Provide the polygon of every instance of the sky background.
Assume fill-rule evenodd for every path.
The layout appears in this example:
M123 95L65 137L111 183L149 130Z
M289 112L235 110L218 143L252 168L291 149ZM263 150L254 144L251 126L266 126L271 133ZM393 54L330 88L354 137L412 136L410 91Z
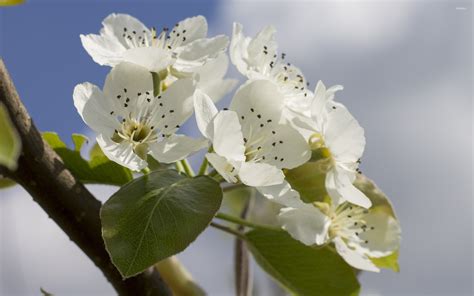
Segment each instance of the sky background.
M130 13L149 26L169 26L186 17L201 14L207 17L211 35L223 33L230 34L233 20L242 23L246 32L253 35L265 25L272 24L278 29L277 39L280 50L287 54L287 59L301 68L313 88L319 79L327 85L342 84L346 88L337 96L351 111L365 129L367 144L361 167L364 174L374 179L391 199L402 225L401 272L363 273L360 279L363 295L472 295L473 264L472 119L473 52L472 1L383 1L373 2L351 1L173 1L49 1L31 0L26 5L0 9L0 54L7 66L23 101L40 129L57 131L66 141L73 132L90 133L72 105L72 90L76 84L87 81L101 86L109 69L95 64L80 45L79 33L98 33L102 19L112 12ZM40 285L56 295L113 295L113 290L102 275L87 258L47 216L20 187L0 191L0 295L38 295ZM232 239L211 228L179 256L198 281L212 295L232 295ZM257 287L260 295L274 295L272 284L263 274L258 273ZM92 186L91 190L103 201L117 189L103 186ZM230 69L229 76L242 79L235 70Z

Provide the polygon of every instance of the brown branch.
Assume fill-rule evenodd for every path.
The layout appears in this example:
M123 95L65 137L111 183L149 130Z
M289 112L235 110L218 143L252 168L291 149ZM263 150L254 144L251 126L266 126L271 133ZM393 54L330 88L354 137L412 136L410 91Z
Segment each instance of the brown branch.
M20 136L22 143L22 152L18 162L18 169L14 172L9 171L4 167L0 167L0 175L4 175L14 180L23 186L43 209L60 227L79 248L87 255L102 272L115 289L119 295L171 295L170 291L157 272L153 269L129 279L123 281L118 271L112 263L104 245L101 235L101 225L99 214L101 203L66 169L62 160L43 140L40 133L36 128L25 107L20 100L17 92L2 60L0 58L0 100L5 106Z
M248 296L252 295L252 288L253 284L252 277L252 272L250 264L250 258L248 249L244 241L240 238L236 238L234 246L234 260L235 276L235 280L236 296ZM247 218L251 205L253 198L249 197L245 204L240 216L243 219ZM241 225L236 229L240 232L244 232L245 226Z

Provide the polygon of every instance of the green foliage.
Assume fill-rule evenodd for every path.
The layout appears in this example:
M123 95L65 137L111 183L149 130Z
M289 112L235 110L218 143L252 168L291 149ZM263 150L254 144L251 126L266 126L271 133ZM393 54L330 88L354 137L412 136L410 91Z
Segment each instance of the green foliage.
M358 175L354 183L354 185L366 195L372 202L373 206L373 210L378 211L384 211L396 219L397 219L393 207L388 198L377 186L372 180L363 175ZM398 273L400 269L398 262L399 250L387 256L380 258L370 258L371 260L377 267L390 269Z
M16 130L13 125L7 112L3 104L0 102L0 164L5 166L11 170L16 170L17 166L17 161L21 151L21 141Z
M83 146L88 140L85 136L78 134L73 134L72 138L75 145L74 149L69 149L56 133L52 132L46 132L42 134L45 140L55 151L61 157L64 162L66 167L73 173L73 175L84 183L101 184L115 185L120 186L132 180L132 174L130 170L108 159L103 153L98 145L94 146L91 150L89 161L84 159L80 153Z
M396 216L393 207L388 198L377 186L374 182L365 176L360 174L358 174L356 179L353 185L360 190L372 201L372 205L374 209L386 211L388 213L393 217L396 218Z
M54 295L48 292L41 287L40 288L40 293L44 296L54 296Z
M326 174L329 164L329 160L324 148L313 151L310 161L296 168L285 171L286 180L288 181L292 188L299 192L301 199L306 203L327 201L329 197L325 187L325 182Z
M370 258L371 260L377 267L390 269L396 272L400 272L400 268L398 262L399 252L398 250L393 253L387 256L379 258Z
M182 251L207 227L221 205L222 197L222 191L218 183L209 177L201 176L193 178L184 177L173 170L159 170L136 179L124 186L109 199L103 206L101 212L102 232L106 247L114 263L124 278L130 277L139 273L157 262Z
M354 271L341 257L328 247L324 247L316 248L307 246L293 239L285 231L257 230L252 230L246 234L248 245L258 264L287 290L293 294L309 296L312 295L358 295L360 287Z
M0 178L0 189L11 187L17 184L16 183L16 182L8 178Z
M10 6L22 4L25 1L23 0L0 0L0 6Z

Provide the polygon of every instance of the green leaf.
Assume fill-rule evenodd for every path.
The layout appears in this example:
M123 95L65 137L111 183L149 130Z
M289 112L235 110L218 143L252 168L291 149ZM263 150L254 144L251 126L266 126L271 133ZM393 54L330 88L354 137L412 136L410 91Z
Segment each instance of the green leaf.
M293 239L285 231L257 230L252 230L246 234L248 245L258 264L278 282L291 293L298 295L358 295L360 287L354 271L341 257L328 247L324 247L316 248L307 246Z
M16 130L13 125L9 116L3 104L0 102L0 164L5 166L11 170L16 170L18 157L20 156L21 150L21 141Z
M0 0L0 6L10 6L22 4L25 1L23 0Z
M103 206L101 211L102 233L106 247L114 264L125 279L139 273L159 261L182 251L208 226L221 204L222 198L222 191L218 183L206 176L191 178L184 177L173 170L159 170L136 179L124 186L109 199Z
M398 262L399 252L398 250L393 253L387 256L379 258L370 258L371 260L377 267L390 269L396 272L400 272L400 268Z
M116 185L120 186L132 180L132 174L130 170L108 159L103 153L98 145L91 149L91 158L89 161L82 158L80 151L82 150L83 144L87 142L87 137L79 134L73 134L72 138L75 145L74 150L69 149L56 133L52 132L44 132L43 137L46 141L64 161L65 165L73 174L73 175L84 183Z
M40 291L43 296L54 296L54 295L48 292L41 287L40 286Z
M371 200L373 209L377 208L377 210L381 210L385 211L391 215L395 218L397 218L394 211L393 207L388 198L377 186L374 182L365 176L360 174L358 174L354 183L354 186L360 190Z
M325 180L328 167L330 167L330 160L328 157L328 153L326 148L320 148L312 152L312 158L306 163L296 168L285 171L285 176L292 188L299 192L301 199L306 203L326 201L330 199L325 187Z
M384 211L390 215L394 218L397 219L394 209L388 198L377 186L372 180L363 175L359 174L355 180L354 185L366 195L371 200L373 205L371 210L378 211ZM380 258L370 258L375 265L380 268L387 268L399 273L400 268L398 263L399 249L393 253L387 256Z
M74 143L75 147L75 151L76 151L80 152L82 148L85 143L88 143L89 139L85 136L81 134L74 133L73 135L72 133L72 139Z
M11 187L16 185L16 182L8 178L0 178L0 189Z

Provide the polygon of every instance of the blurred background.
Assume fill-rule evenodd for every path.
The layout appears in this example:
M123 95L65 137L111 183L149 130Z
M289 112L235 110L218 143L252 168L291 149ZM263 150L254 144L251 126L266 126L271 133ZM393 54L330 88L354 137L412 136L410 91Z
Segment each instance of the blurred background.
M391 199L402 225L403 237L400 255L401 272L363 273L360 277L363 295L473 295L473 266L472 117L473 55L472 1L327 1L140 1L50 1L30 0L23 6L0 8L0 54L7 66L23 101L40 129L57 131L68 142L71 133L78 132L93 136L77 114L72 101L72 90L76 84L86 81L102 86L108 68L96 65L83 49L79 39L80 33L98 33L102 19L112 12L128 13L140 19L148 26L169 26L186 17L201 14L208 18L210 35L225 33L230 35L233 21L242 22L245 32L253 35L265 25L272 24L276 27L280 52L286 52L288 60L301 68L313 88L320 79L327 85L342 84L345 88L337 97L346 104L365 129L367 145L361 167L362 171L379 185ZM100 272L89 260L46 215L24 190L17 186L0 192L0 295L39 295L39 287L58 295L113 295L114 291ZM179 257L210 295L233 295L232 237L210 228ZM278 295L277 290L271 280L257 270L255 295ZM102 186L89 186L100 200L106 200L117 188ZM232 68L228 76L243 79ZM197 132L188 124L189 134Z

